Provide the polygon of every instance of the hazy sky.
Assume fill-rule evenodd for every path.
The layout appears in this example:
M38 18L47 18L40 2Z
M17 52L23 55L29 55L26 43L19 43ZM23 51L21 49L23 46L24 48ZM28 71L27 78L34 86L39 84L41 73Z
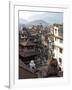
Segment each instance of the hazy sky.
M57 12L39 12L25 11L19 11L19 19L23 19L28 21L28 22L36 20L43 20L47 22L48 23L63 23L63 13Z

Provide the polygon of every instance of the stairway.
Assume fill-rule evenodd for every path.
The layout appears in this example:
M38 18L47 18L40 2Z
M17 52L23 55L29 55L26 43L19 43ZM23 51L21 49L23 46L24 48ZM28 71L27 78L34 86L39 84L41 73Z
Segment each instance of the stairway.
M19 79L26 79L33 78L37 78L39 76L33 72L20 60L19 65Z

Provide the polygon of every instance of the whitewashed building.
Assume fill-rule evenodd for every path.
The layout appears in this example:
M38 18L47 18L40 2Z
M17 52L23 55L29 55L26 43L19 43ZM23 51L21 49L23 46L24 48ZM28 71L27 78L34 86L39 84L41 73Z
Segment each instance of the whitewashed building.
M53 30L54 28L54 53L53 51L54 55L54 58L56 58L60 67L63 68L62 65L63 61L62 63L63 59L63 25L58 25L56 26L55 24Z

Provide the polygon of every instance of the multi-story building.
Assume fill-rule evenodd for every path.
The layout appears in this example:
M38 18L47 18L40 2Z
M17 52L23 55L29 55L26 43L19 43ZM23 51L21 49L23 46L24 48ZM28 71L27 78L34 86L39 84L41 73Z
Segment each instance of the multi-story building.
M56 58L60 67L62 68L63 55L63 25L56 24L56 26L55 24L53 30L54 28L54 53L53 51L54 55L54 58Z

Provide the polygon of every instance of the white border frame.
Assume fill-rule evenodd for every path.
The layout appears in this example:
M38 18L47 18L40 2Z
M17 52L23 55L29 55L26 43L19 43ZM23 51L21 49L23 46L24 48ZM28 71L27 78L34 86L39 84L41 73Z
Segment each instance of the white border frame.
M70 82L70 77L69 79L70 75L69 77L70 74L70 70L69 72L70 68L69 63L67 61L69 54L67 57L67 51L69 51L68 47L66 46L68 45L67 40L69 40L69 31L68 33L69 26L68 21L70 21L70 19L68 17L70 13L69 5L55 4L51 3L53 4L48 4L48 3L41 5L34 5L32 6L31 4L27 5L25 3L21 2L9 2L9 8L10 8L9 10L10 14L9 12L10 16L9 14L10 18L9 16L10 22L9 20L10 26L9 24L10 34L10 42L9 40L10 44L10 64L9 62L10 70L10 79L9 77L10 88L13 87L34 87L39 86L37 87L42 86L53 86L57 84L58 85L68 85ZM64 61L65 59L64 66L64 77L62 78L53 78L37 79L28 79L18 80L18 51L17 53L18 49L18 10L35 10L39 11L37 10L44 11L50 11L59 12L63 12L64 14Z

